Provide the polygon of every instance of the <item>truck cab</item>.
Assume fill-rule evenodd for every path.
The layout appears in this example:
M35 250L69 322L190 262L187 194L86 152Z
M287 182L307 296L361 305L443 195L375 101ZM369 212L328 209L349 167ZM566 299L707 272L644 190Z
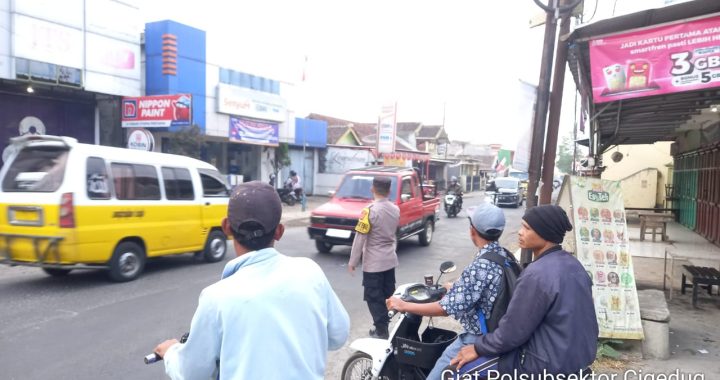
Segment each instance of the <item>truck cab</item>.
M440 201L433 192L426 192L416 172L412 168L381 166L374 166L348 171L345 175L329 201L311 212L310 224L308 228L309 237L314 240L318 251L322 253L329 253L334 245L352 245L355 234L354 230L362 210L373 202L373 196L371 190L373 179L378 176L390 177L391 189L388 199L400 208L400 220L397 232L398 239L403 240L417 235L422 246L430 245L440 208Z

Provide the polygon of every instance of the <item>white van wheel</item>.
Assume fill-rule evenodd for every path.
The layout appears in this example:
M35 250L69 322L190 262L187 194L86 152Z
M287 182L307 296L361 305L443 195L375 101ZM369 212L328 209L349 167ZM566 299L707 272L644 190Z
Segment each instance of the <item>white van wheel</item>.
M145 253L143 248L137 243L130 241L121 242L116 248L110 261L110 268L109 275L111 279L116 282L125 282L134 280L142 273L145 263Z
M212 230L209 234L206 243L203 255L204 260L211 263L221 261L225 257L227 250L227 239L224 233L218 230Z

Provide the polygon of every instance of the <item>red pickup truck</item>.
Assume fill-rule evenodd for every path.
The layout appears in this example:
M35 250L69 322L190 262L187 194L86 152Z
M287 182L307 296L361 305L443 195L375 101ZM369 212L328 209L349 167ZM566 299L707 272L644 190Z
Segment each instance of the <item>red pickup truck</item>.
M328 254L334 245L352 245L355 233L354 229L360 216L361 211L373 201L371 189L373 179L377 176L391 177L391 187L389 199L400 208L400 222L397 232L398 240L403 240L417 235L421 245L426 246L431 243L434 228L440 212L440 202L435 193L429 194L424 190L416 172L412 168L381 166L375 166L348 171L345 175L330 201L311 212L311 224L308 230L310 238L315 240L317 251Z

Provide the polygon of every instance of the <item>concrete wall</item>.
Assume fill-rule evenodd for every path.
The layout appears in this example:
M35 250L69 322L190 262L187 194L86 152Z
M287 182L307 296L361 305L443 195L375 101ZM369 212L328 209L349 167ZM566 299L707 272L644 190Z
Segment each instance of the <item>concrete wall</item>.
M617 149L613 148L603 155L603 163L607 168L602 174L602 179L613 180L623 180L623 191L626 207L652 207L663 204L665 197L665 185L668 181L668 165L673 163L673 159L670 153L671 142L659 142L654 144L636 145L621 145ZM623 159L617 163L612 161L611 156L616 151L623 153ZM635 179L634 175L648 168L656 169L655 174L645 173ZM651 206L632 205L627 202L631 199L642 204L651 204ZM645 183L649 188L643 186L643 181L650 181Z

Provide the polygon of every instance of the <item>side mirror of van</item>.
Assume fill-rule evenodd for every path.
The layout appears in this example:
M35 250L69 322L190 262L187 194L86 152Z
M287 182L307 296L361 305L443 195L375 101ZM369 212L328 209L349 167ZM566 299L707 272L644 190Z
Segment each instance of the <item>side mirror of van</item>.
M403 203L407 202L411 199L411 195L409 194L402 194L401 197L401 202Z
M328 190L328 195L331 197L333 197L335 194L336 193L335 190L330 190L329 192Z

